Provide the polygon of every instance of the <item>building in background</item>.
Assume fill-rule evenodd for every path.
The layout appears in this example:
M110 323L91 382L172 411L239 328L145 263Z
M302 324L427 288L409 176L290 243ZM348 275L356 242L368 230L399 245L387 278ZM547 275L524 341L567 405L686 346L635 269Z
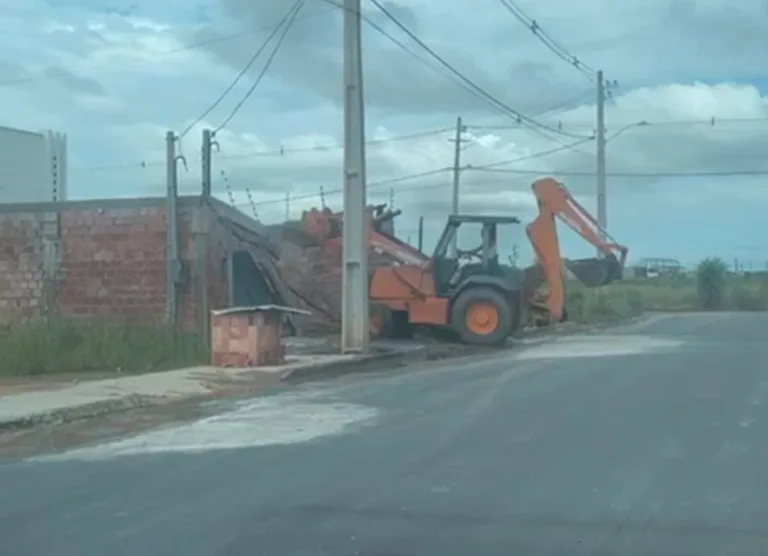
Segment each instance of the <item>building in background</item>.
M67 172L67 139L64 133L52 131L34 132L0 126L0 204L68 201Z

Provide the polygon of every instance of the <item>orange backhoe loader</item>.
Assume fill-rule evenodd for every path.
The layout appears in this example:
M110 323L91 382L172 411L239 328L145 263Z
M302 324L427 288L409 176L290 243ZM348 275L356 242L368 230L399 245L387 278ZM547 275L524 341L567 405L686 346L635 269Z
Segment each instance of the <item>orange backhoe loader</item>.
M594 219L572 196L562 184L551 178L536 180L531 188L538 201L539 215L527 228L527 234L536 254L536 264L524 270L500 264L497 255L498 225L521 223L516 217L470 216L451 216L431 258L418 262L372 269L370 281L371 324L373 333L388 336L405 336L415 324L449 328L466 344L491 345L503 343L522 323L550 324L566 319L565 294L566 268L587 287L599 287L621 278L628 248L600 238L607 235ZM555 218L564 222L600 251L601 257L568 261L562 260ZM449 249L460 226L467 223L479 223L482 228L482 243L477 249L449 254Z
M368 206L366 218L366 227L368 231L368 244L375 257L370 257L370 268L393 264L413 264L418 265L429 261L429 257L414 247L396 237L393 226L393 220L402 213L398 210L387 210L385 205ZM319 210L314 208L303 213L301 220L283 230L284 236L305 247L310 246L320 246L327 256L341 265L342 245L343 213L335 213L326 208Z
M569 270L574 277L589 288L599 287L621 279L626 261L628 249L614 241L587 210L576 201L564 185L551 178L545 178L535 181L532 188L538 204L539 214L528 226L526 231L536 256L536 263L524 271L524 295L528 299L531 316L528 322L546 325L567 319L565 303L565 269ZM601 257L581 259L562 259L555 218L563 222L600 252ZM545 293L541 291L543 285L546 289Z

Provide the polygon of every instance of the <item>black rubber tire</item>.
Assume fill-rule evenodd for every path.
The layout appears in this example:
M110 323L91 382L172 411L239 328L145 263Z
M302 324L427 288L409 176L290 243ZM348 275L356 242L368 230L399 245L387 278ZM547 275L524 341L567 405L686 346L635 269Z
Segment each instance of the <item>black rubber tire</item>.
M463 343L471 345L491 346L503 344L512 331L513 325L513 312L509 302L505 296L495 289L484 287L472 287L459 294L453 304L451 311L451 326ZM486 335L480 335L470 330L466 324L466 315L471 306L478 302L491 304L496 308L499 318L498 325L494 331Z
M371 331L372 337L382 339L397 339L404 340L412 338L414 330L408 319L408 313L404 311L394 311L384 304L372 304L369 309L371 318L376 317L380 325L378 332Z
M388 337L394 339L406 340L412 338L414 333L414 327L409 321L408 311L391 311L391 316L389 323Z

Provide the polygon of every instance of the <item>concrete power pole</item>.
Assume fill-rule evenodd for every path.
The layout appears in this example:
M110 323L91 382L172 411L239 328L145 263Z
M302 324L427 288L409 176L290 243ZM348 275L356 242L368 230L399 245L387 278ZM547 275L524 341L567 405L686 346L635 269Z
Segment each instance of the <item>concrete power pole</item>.
M597 97L596 101L597 111L596 123L597 157L597 166L596 170L597 182L597 217L598 223L603 230L607 230L606 176L606 170L605 147L606 143L605 136L605 104L606 96L604 76L602 70L597 72ZM601 239L606 239L605 234L601 233Z
M424 217L420 215L418 223L418 242L417 244L418 250L423 252L423 247L424 225Z
M167 131L166 136L166 168L167 172L166 195L166 266L167 273L166 290L167 322L169 326L175 327L178 319L178 284L180 279L179 256L178 225L177 219L178 213L178 184L177 167L178 159L176 149L177 137L173 131Z
M202 200L206 201L211 197L212 171L212 163L213 135L210 129L203 129L202 134L201 161L201 170Z
M342 353L366 353L369 347L369 326L368 252L365 221L366 205L365 122L361 41L361 29L360 0L344 0L343 30L344 64L344 145L343 236L342 305L342 323L341 346Z
M201 336L206 346L210 348L210 324L208 290L208 270L207 266L208 256L208 239L210 215L209 207L212 191L212 152L214 143L212 130L204 129L202 133L201 158L201 193L199 206L195 212L194 223L195 278L195 283L197 287L195 292L197 311L197 320ZM228 273L232 275L232 256L228 254ZM233 293L230 280L228 279L228 295L231 300Z
M453 184L452 197L452 215L459 215L460 180L461 168L461 150L463 133L466 129L462 122L462 118L457 116L454 144ZM458 250L458 233L455 233L453 239L451 247L451 256L455 257Z
M290 192L286 192L285 201L285 220L286 222L290 221L291 211L291 197Z

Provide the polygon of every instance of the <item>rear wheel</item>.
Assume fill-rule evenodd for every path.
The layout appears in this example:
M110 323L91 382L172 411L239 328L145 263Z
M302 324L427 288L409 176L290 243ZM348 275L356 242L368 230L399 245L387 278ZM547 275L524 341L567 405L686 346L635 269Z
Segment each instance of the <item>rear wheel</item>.
M451 312L451 325L463 343L474 345L498 345L503 343L512 331L513 325L513 310L507 298L495 289L480 287L473 287L461 293L454 303Z
M370 332L372 337L383 339L410 339L413 335L413 326L409 323L408 313L405 311L393 311L388 306L381 304L372 304L369 310Z

